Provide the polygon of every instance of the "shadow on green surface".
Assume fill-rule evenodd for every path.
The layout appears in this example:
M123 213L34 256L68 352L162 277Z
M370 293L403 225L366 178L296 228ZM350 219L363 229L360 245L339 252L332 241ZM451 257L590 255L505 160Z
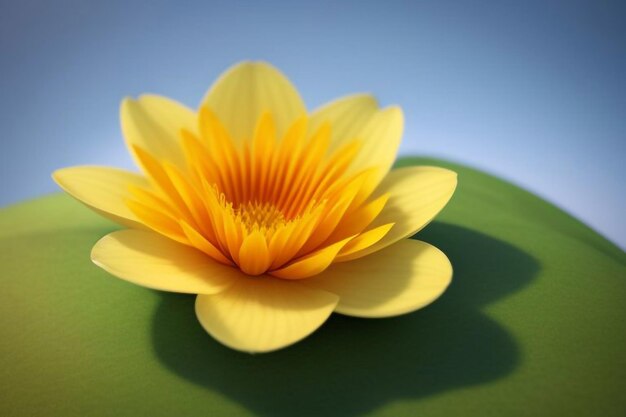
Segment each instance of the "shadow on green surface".
M419 234L419 238L438 246L450 257L455 269L455 278L448 292L430 307L406 316L381 320L364 320L335 315L311 337L287 349L273 353L253 356L233 351L216 342L198 326L189 325L195 318L192 296L165 294L154 316L153 339L157 357L173 372L197 384L218 391L257 414L268 416L338 415L345 416L361 415L389 402L402 399L416 399L460 387L494 380L512 372L520 361L520 353L512 336L501 326L479 311L483 305L513 293L531 281L539 266L530 256L508 244L465 228L436 222Z

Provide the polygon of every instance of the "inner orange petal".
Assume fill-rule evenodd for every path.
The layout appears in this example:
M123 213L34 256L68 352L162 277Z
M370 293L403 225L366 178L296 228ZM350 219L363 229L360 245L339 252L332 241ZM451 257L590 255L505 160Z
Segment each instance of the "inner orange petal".
M303 117L295 121L282 138L278 138L272 114L266 113L260 117L254 135L241 143L233 141L229 133L207 106L198 111L199 137L186 130L181 131L180 140L187 162L187 170L181 170L166 162L160 161L138 146L134 149L146 174L152 181L153 189L134 189L128 205L148 227L181 243L195 247L217 261L237 268L249 275L269 274L286 279L299 279L318 274L334 262L347 260L352 253L376 242L388 231L389 227L365 230L386 204L386 196L369 201L375 186L371 180L376 167L347 176L347 171L360 149L360 142L356 140L330 152L331 125L323 124L311 135L307 135L307 119Z

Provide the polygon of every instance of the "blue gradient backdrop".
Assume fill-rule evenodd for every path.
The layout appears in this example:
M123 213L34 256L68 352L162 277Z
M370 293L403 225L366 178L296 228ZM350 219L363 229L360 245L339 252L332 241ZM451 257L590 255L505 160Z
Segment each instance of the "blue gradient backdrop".
M0 201L3 205L56 190L48 174L58 167L86 163L131 166L119 132L118 107L121 97L148 92L160 93L195 106L217 74L241 59L265 59L277 65L296 83L310 108L346 93L365 91L374 92L384 104L398 103L404 108L407 122L402 152L444 157L479 167L518 183L571 212L626 248L625 206L626 191L622 177L626 146L626 18L624 2L590 1L523 1L335 2L321 1L297 2L79 1L0 1L0 171L2 178Z

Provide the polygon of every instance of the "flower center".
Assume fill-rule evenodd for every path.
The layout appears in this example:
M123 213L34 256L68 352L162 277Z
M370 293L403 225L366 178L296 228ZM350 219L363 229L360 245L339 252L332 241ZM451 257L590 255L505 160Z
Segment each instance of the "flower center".
M238 219L240 221L245 225L248 230L259 229L273 229L286 222L284 214L275 206L269 202L262 203L254 201L242 204L236 209L235 208L234 213Z

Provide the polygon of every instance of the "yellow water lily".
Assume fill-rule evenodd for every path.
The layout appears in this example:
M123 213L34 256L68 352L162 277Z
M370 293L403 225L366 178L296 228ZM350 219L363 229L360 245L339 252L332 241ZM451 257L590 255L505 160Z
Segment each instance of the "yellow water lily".
M457 183L454 171L427 166L392 169L403 131L403 114L399 107L380 108L372 95L355 95L338 99L310 113L290 81L273 66L262 62L243 62L226 71L211 88L196 111L167 98L151 95L122 101L121 122L125 141L143 174L108 167L82 166L59 169L52 176L65 191L99 213L128 228L105 235L92 249L92 262L119 278L153 289L197 295L195 312L203 328L220 342L234 349L250 352L267 352L293 344L315 331L333 312L359 317L388 317L415 311L439 297L451 282L452 268L445 254L428 243L407 239L429 223L451 198Z

